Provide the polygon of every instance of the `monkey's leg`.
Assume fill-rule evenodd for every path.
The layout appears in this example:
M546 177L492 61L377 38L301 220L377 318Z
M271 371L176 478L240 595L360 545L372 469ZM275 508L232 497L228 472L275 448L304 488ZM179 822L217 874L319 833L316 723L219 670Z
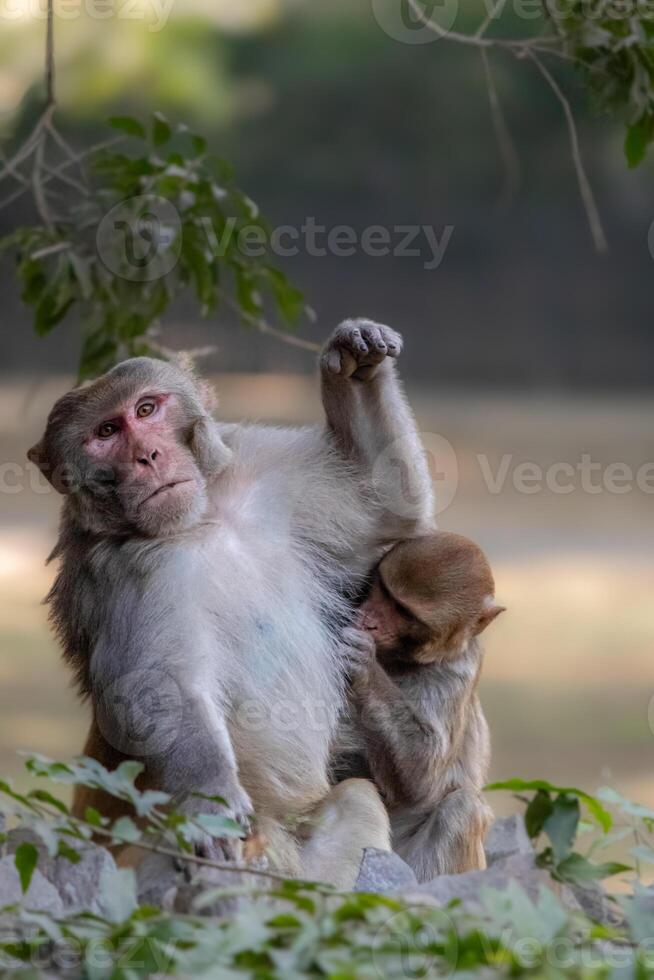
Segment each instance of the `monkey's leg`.
M328 883L341 890L353 889L356 880L365 848L372 847L390 851L390 826L387 811L373 783L362 779L348 779L336 786L320 805L315 814L315 820L311 836L302 849L301 856L301 877Z
M452 791L429 813L420 815L407 809L392 815L393 848L413 869L419 881L428 881L442 874L458 874L468 871L485 869L486 863L483 842L492 819L492 812L476 789L466 787Z

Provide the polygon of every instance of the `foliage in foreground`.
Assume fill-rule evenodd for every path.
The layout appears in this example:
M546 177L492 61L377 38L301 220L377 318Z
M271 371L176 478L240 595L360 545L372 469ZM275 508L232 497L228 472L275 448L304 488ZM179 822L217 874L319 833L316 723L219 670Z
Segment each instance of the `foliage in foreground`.
M338 894L323 885L252 877L252 885L231 890L250 899L232 917L219 919L201 915L202 908L229 890L205 894L197 900L197 914L184 915L138 906L133 872L123 869L104 876L99 884L105 907L104 916L87 913L57 918L19 906L0 911L0 968L6 976L38 977L40 969L69 970L86 978L120 980L155 974L226 978L246 976L256 978L328 977L337 980L384 977L450 976L455 971L471 976L574 978L586 980L616 976L638 980L654 975L654 898L632 877L633 893L621 899L626 925L614 929L590 922L582 913L571 913L547 887L534 902L516 882L506 891L482 890L480 911L473 916L455 902L443 909L367 894ZM175 853L182 859L193 861L192 842L201 830L225 834L238 833L238 827L213 816L190 820L165 810L166 794L138 791L133 783L141 767L130 761L111 774L93 760L80 758L64 765L35 756L27 762L28 771L56 783L96 786L132 804L135 814L145 819L144 830L124 816L112 824L92 808L78 821L52 792L38 787L22 795L0 780L0 807L13 821L40 834L50 855L76 862L78 845L96 832L114 841L138 842L146 848ZM556 787L542 781L512 780L495 786L527 794L526 827L533 840L547 843L538 861L562 881L587 881L625 870L625 865L593 860L599 850L633 837L636 862L653 861L654 812L603 789L596 798L574 788ZM17 848L14 860L26 893L37 863L38 851L26 842ZM573 849L578 829L589 840L583 856ZM582 807L590 821L579 824Z

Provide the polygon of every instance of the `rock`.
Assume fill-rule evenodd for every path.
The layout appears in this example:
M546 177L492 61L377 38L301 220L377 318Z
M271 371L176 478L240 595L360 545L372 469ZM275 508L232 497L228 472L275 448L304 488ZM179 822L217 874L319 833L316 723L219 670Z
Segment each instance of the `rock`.
M150 853L145 857L136 870L138 898L139 904L158 906L171 912L174 906L178 889L188 883L188 877L171 856L154 853Z
M500 891L504 891L512 881L517 882L532 900L536 901L541 888L545 887L558 892L558 888L546 871L539 869L531 855L517 854L494 863L492 867L482 871L474 871L456 875L442 875L431 881L410 889L402 888L402 898L419 901L424 896L433 900L439 905L445 905L454 899L458 899L471 911L477 911L481 904L480 897L483 889L488 888Z
M603 890L600 885L594 882L588 882L583 884L566 884L561 891L561 896L564 902L569 908L582 910L586 916L594 922L607 926L620 926L625 923L624 916L620 908Z
M190 878L176 890L173 907L175 912L182 913L191 913L219 917L232 916L237 912L242 903L242 896L236 895L217 896L209 905L200 908L196 907L195 902L202 894L215 889L222 889L229 890L252 886L252 877L246 874L239 874L209 867L201 867L191 873Z
M62 916L64 912L64 905L55 886L37 869L34 870L31 882L27 894L23 895L13 855L8 855L0 860L0 907L7 905L20 904L26 909L45 912L56 917Z
M497 862L517 854L533 854L533 848L525 828L523 818L517 814L509 817L496 819L486 836L485 849L488 866L490 867Z
M363 892L382 893L392 892L417 885L417 879L413 871L405 861L395 853L374 848L366 848L364 854L358 876L354 887L355 891Z
M81 856L80 861L76 864L63 857L51 858L42 840L31 829L19 828L8 835L7 847L10 854L14 853L19 844L26 841L34 844L39 852L38 869L56 889L62 899L66 913L85 911L101 915L104 911L99 887L100 877L105 871L116 871L116 864L108 850L91 842L71 841L71 845Z

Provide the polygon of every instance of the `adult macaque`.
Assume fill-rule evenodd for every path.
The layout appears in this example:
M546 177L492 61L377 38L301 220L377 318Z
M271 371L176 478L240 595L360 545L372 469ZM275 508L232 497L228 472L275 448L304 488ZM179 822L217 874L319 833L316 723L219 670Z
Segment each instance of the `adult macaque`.
M480 794L486 779L490 750L487 725L476 692L483 657L477 637L503 609L494 602L494 581L488 562L478 546L457 534L442 532L398 544L382 560L374 575L371 590L359 611L358 628L345 631L350 645L352 705L338 738L336 775L371 776L389 808L393 848L412 866L420 880L429 880L439 874L456 873L485 867L483 841L492 814Z
M341 595L355 589L392 541L425 531L431 524L430 481L415 424L396 377L394 361L403 345L397 332L364 319L343 322L327 343L320 362L326 427L292 429L218 424L211 418L211 394L187 369L147 358L128 360L88 386L71 391L54 405L42 441L28 453L65 497L58 545L59 572L49 597L52 619L83 696L92 702L93 719L86 750L111 769L127 756L145 762L143 785L161 787L184 812L215 812L233 816L247 829L252 813L287 871L303 871L298 843L280 830L284 821L310 813L322 802L317 834L331 835L333 847L312 844L308 861L313 876L347 885L349 878L337 866L367 845L355 823L363 804L369 823L367 840L380 847L388 837L387 813L368 785L353 782L335 792L334 807L340 818L338 833L330 829L328 766L330 745L344 695L345 661L340 629L350 613ZM200 852L215 858L239 857L232 840L207 838ZM107 809L99 794L86 790L77 794L75 813L90 805ZM228 806L192 796L223 796Z

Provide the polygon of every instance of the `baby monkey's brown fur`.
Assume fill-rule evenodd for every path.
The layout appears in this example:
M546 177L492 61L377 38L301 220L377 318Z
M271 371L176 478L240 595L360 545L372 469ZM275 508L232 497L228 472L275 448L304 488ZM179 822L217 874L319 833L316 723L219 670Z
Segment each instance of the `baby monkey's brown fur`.
M459 535L441 532L400 543L384 557L375 572L369 593L359 610L357 629L347 631L351 649L351 711L342 728L337 751L336 776L369 775L383 794L391 819L393 846L424 882L440 874L461 872L485 867L483 841L492 815L480 792L487 778L490 750L489 732L476 692L483 655L477 637L503 609L494 602L494 580L486 557L474 543Z

